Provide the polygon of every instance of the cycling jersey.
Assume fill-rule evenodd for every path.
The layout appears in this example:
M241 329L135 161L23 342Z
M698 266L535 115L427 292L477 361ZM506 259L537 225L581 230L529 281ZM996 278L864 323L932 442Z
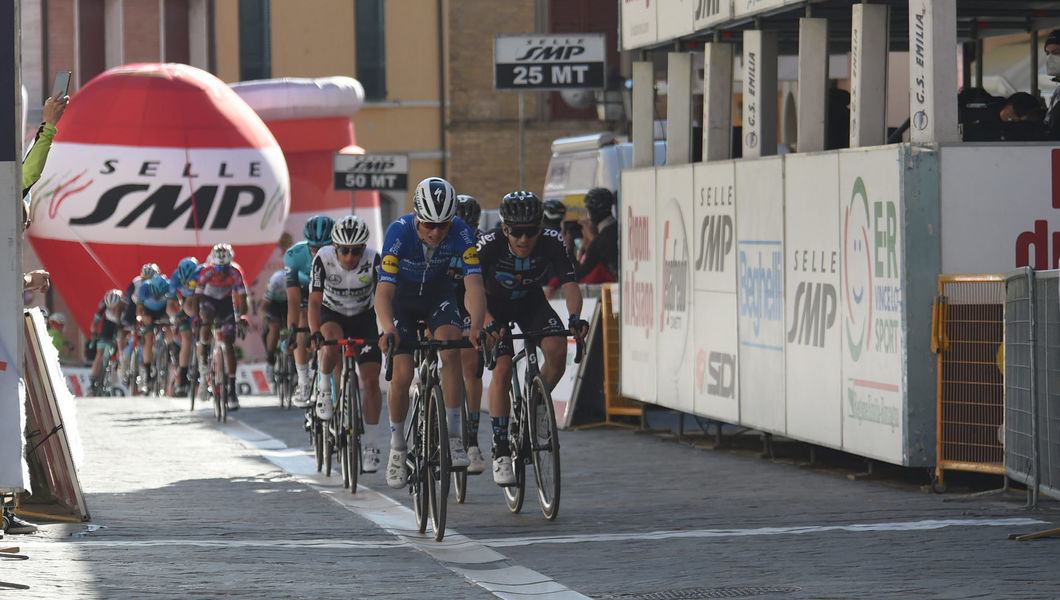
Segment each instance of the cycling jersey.
M287 304L286 287L286 277L285 270L281 269L274 272L269 278L263 298L271 303L280 303Z
M247 292L242 273L235 263L226 266L208 265L203 268L198 279L195 292L198 295L204 295L217 300L221 300L230 294L240 294L245 295Z
M375 273L381 262L378 252L366 247L358 263L350 270L344 269L340 263L334 246L327 246L320 249L313 261L310 279L310 293L320 291L323 295L323 306L337 313L347 316L353 316L364 312L374 307L374 293L376 285Z
M414 215L410 213L396 220L388 227L383 244L382 261L378 272L380 281L397 285L397 296L434 295L453 292L452 279L447 276L451 259L459 257L462 276L481 274L474 236L470 227L460 219L454 219L446 236L438 246L431 248L422 243L417 234Z
M99 326L103 321L107 321L116 324L120 323L121 316L120 305L113 307L107 307L105 302L101 301L94 316L91 331L95 333L99 333Z
M511 251L507 237L497 228L482 236L478 244L479 259L482 267L485 291L487 298L492 296L515 300L526 297L533 290L539 291L550 275L555 275L561 284L575 281L575 268L565 247L560 233L553 229L542 229L534 248L528 258L518 258Z
M309 285L310 273L313 257L307 242L303 241L295 244L289 248L284 254L284 268L286 280L286 287L298 287L305 288Z
M135 305L138 303L140 287L144 280L143 280L142 276L138 275L132 281L127 288L125 293L126 305Z
M179 298L187 298L194 295L197 284L198 278L204 266L199 264L187 280L182 280L179 278L176 269L169 278L170 286L170 298L175 300Z
M138 304L153 312L157 312L165 309L169 297L170 283L164 275L159 274L154 277L162 279L165 284L165 288L161 295L156 295L152 288L153 279L142 283L138 292L139 299Z

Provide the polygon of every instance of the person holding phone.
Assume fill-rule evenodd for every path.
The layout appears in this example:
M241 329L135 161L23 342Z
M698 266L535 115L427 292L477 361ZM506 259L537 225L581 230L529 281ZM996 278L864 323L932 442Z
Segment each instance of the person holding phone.
M44 168L52 142L57 132L57 124L62 117L69 102L68 90L70 71L62 71L56 77L55 87L52 94L45 102L43 113L43 120L36 133L32 146L23 162L22 170L23 192L24 228L29 226L29 207L26 199L30 189L39 179Z

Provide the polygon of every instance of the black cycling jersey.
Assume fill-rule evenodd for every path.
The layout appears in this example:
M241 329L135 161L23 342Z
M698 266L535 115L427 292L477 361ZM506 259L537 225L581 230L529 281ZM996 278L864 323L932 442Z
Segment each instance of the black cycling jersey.
M560 233L553 229L543 229L531 254L526 258L517 258L510 249L507 237L497 228L482 236L478 244L478 250L486 295L503 297L512 300L523 298L532 290L541 288L551 275L557 277L560 284L575 281L575 267L565 247Z

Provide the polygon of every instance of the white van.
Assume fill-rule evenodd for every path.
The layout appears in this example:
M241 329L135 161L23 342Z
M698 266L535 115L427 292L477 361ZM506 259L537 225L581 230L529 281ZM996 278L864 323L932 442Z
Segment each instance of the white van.
M543 200L558 199L567 207L566 220L575 221L587 215L583 201L585 193L593 187L609 188L615 195L617 203L621 201L620 187L621 171L632 167L632 146L630 142L617 143L611 131L596 134L555 139L551 146L552 153L543 189ZM665 164L665 142L657 139L654 143L655 166Z

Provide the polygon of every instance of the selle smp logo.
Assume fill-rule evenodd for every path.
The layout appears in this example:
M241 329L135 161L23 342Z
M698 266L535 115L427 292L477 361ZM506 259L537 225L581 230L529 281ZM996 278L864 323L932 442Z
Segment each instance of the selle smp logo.
M388 159L376 157L366 157L355 160L351 170L357 172L384 172L397 166L397 162L392 159Z
M527 62L550 61L569 60L586 52L586 48L582 44L559 45L550 45L540 44L531 46L526 49L525 53L515 59L518 62Z

